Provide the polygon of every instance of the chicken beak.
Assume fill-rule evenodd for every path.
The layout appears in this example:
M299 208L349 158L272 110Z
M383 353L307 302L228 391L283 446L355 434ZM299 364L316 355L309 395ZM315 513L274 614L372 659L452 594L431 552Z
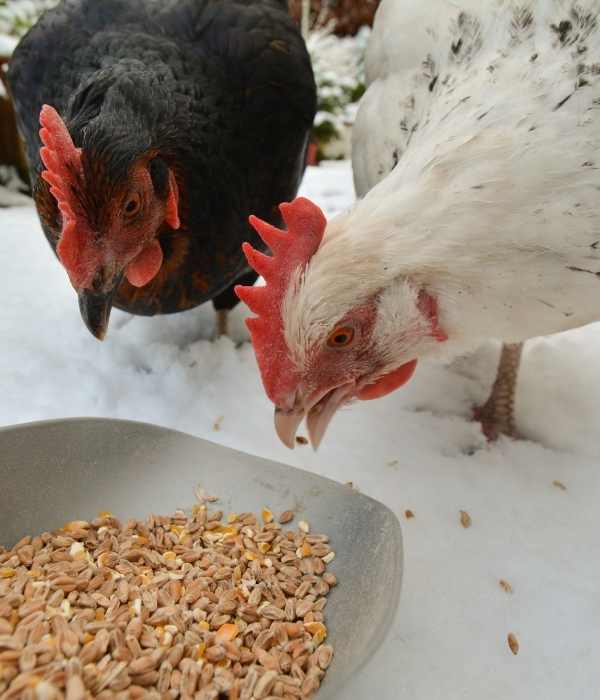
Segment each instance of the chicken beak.
M290 449L294 449L295 445L295 439L297 431L304 418L305 412L301 409L295 409L291 411L284 411L276 406L274 417L275 429L278 436L284 445Z
M276 432L281 441L290 449L294 449L297 430L305 417L307 418L307 426L310 442L315 451L319 448L330 422L337 411L353 393L355 386L353 382L332 390L313 399L309 403L297 402L294 408L287 411L276 406L274 419Z
M79 305L81 316L86 326L93 336L102 341L106 335L114 296L116 288L106 292L95 292L87 289L78 291Z
M354 387L354 383L339 387L330 392L314 406L309 412L307 418L307 427L310 441L315 452L319 447L324 437L330 423L335 414L350 396Z

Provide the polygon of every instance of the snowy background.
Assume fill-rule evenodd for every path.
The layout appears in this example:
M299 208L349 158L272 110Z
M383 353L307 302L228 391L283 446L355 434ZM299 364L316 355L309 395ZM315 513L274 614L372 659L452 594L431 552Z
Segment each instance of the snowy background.
M528 344L517 396L517 423L527 441L502 441L488 448L469 416L472 404L484 399L494 374L497 349L494 345L450 367L422 365L410 385L386 399L351 407L337 416L318 455L305 446L289 452L278 443L272 425L272 408L263 393L251 348L245 340L241 310L235 311L235 340L212 341L213 315L210 306L175 317L135 318L115 310L106 342L96 342L81 323L74 293L43 238L34 210L29 205L0 209L0 388L0 425L67 416L103 416L146 421L176 428L232 447L299 466L354 486L389 505L402 521L406 549L405 574L400 613L391 636L372 670L354 686L353 698L369 697L372 688L385 700L579 698L597 698L600 686L600 464L600 328L596 326ZM330 217L352 203L353 190L349 163L339 162L309 169L301 192L323 206ZM519 639L520 651L515 657L506 645L509 631ZM473 525L465 530L459 522L459 510L469 511ZM512 594L499 587L500 578L512 584ZM407 508L416 516L407 521Z

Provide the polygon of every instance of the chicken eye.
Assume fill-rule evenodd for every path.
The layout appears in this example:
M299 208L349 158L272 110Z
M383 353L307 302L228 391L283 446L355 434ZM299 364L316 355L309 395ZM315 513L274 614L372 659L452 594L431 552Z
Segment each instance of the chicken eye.
M327 341L327 346L335 348L341 348L346 347L353 341L355 333L353 327L338 327L330 334Z
M138 193L134 193L128 197L124 208L124 212L126 217L131 218L138 214L141 208L141 197Z

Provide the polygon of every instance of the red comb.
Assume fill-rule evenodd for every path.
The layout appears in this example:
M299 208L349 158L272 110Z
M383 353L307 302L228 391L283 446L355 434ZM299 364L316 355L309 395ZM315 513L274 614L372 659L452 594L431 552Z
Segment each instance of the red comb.
M43 145L40 151L40 157L46 169L41 173L41 177L50 185L50 191L56 200L59 209L62 215L63 227L57 250L59 257L71 276L75 284L83 281L74 279L78 277L79 259L78 252L82 247L80 239L85 233L76 226L78 203L73 194L73 189L79 189L83 180L83 170L81 160L81 149L75 147L66 125L56 110L48 105L43 105L40 115L40 137Z
M268 396L275 403L279 403L278 399L284 399L295 386L295 368L290 358L284 335L281 306L291 278L298 268L305 266L318 248L322 240L327 222L321 209L305 198L297 198L294 202L281 204L280 209L289 232L283 231L253 216L249 220L261 238L273 253L272 257L259 252L247 243L243 243L243 250L250 265L267 282L265 287L236 286L235 293L259 318L249 318L246 323L250 331L264 386Z

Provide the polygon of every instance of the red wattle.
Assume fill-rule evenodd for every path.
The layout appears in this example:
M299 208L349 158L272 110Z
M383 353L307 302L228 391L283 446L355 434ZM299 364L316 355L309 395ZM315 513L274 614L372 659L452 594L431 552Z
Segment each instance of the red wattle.
M128 265L125 271L125 275L130 284L135 287L142 287L149 283L158 273L163 261L163 254L162 249L158 241L154 240L142 250L142 252Z
M372 400L380 398L392 392L407 383L411 378L416 370L417 360L414 360L403 365L397 369L380 378L374 383L366 386L358 392L357 397L361 400Z

